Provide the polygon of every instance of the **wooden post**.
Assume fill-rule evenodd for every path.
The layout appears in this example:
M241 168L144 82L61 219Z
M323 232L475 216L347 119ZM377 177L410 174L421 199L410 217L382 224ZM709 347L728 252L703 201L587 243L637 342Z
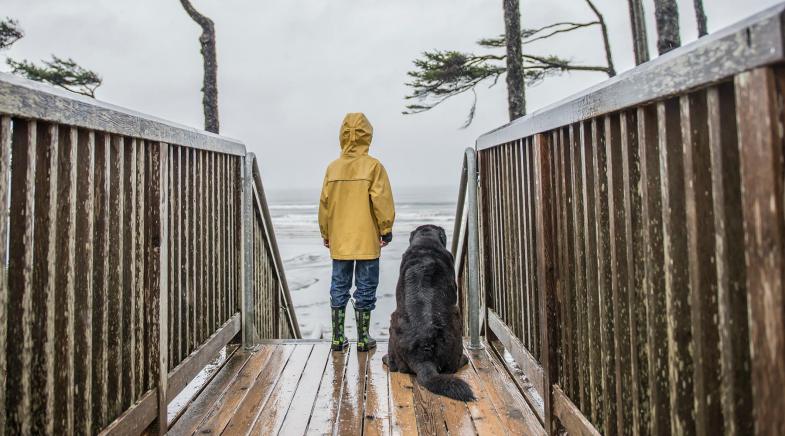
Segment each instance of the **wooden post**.
M776 76L771 68L763 68L740 74L735 78L742 201L748 289L752 387L754 406L755 433L759 435L785 435L785 398L782 394L782 387L785 383L785 276L785 206L783 202L783 161L780 96L783 80L782 70L778 70Z
M551 180L551 152L547 135L537 134L534 138L536 227L537 241L537 274L540 294L539 305L541 344L541 362L544 374L543 392L544 412L544 424L547 434L554 434L555 429L552 403L553 385L558 379L557 354L556 293L554 245L554 231L551 216L552 191Z

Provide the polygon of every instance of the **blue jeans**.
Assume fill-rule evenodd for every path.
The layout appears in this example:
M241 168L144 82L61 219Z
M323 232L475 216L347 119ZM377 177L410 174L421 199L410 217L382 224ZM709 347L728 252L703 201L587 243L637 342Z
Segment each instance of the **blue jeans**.
M349 301L353 275L355 282L356 289L353 295L355 302L355 308L359 310L375 310L376 295L379 279L379 259L367 260L337 260L333 259L332 280L330 292L332 308L344 308Z

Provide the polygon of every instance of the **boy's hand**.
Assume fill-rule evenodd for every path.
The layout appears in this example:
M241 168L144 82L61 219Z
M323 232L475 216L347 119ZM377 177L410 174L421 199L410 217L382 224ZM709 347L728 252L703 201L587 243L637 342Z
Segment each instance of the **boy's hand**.
M326 248L330 248L329 240L325 239L323 239L323 244Z
M383 235L380 238L380 245L382 248L387 246L392 240L392 233L387 233L389 234Z

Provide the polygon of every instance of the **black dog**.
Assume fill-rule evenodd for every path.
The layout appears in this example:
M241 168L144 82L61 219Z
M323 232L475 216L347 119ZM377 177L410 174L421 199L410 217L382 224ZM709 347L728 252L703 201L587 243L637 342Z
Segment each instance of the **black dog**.
M470 386L462 380L452 375L469 361L463 354L461 319L457 303L457 287L455 279L453 255L446 249L446 236L443 228L433 225L424 225L411 232L409 247L403 255L396 292L397 307L391 316L389 346L389 353L383 359L389 370L416 374L418 383L434 393L458 400L471 401L475 398Z

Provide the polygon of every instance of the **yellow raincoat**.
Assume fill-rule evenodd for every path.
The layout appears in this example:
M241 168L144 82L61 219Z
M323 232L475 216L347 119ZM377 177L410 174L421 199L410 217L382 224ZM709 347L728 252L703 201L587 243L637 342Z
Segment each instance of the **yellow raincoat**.
M380 258L380 236L391 233L395 216L393 197L386 170L378 160L367 154L372 140L373 128L363 113L348 113L344 119L339 136L342 155L328 166L323 183L318 217L322 238L329 241L331 258L341 260L367 260Z

